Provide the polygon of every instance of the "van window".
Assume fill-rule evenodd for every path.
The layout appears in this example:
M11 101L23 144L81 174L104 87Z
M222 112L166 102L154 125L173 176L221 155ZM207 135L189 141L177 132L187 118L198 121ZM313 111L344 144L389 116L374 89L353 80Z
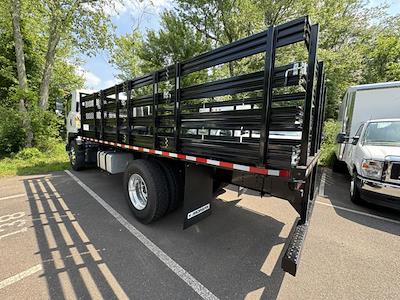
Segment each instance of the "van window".
M364 135L364 143L366 144L379 145L396 146L396 147L400 146L400 121L382 121L380 122L373 122L369 123Z
M364 125L363 123L358 129L356 133L355 132L355 136L360 136Z

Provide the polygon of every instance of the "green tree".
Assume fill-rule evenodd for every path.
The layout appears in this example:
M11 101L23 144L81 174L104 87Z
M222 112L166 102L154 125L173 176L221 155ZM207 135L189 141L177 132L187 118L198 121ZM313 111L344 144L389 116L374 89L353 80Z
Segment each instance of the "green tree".
M22 121L26 134L26 138L25 142L27 147L31 147L32 143L33 135L29 116L27 112L26 103L26 94L28 90L28 86L26 70L25 63L24 48L24 44L21 31L21 4L19 0L11 1L11 13L13 33L15 49L16 64L17 70L17 74L19 89L19 109L22 116Z
M1 138L4 145L12 145L3 148L2 154L9 152L14 152L24 146L36 146L40 148L45 148L45 144L52 145L44 139L57 137L59 133L48 127L57 126L58 122L53 112L47 112L42 109L37 109L39 105L39 92L43 76L45 65L48 42L47 30L49 25L40 6L42 2L38 2L36 6L25 0L12 1L8 0L1 0L6 10L0 10L0 110L9 111L13 118L1 118L0 123ZM56 98L64 97L66 93L83 85L83 79L76 73L77 63L73 58L76 50L82 48L77 41L78 36L72 36L61 40L57 47L52 68L52 75L49 82L49 99L52 109ZM92 45L87 45L87 52L93 53ZM25 132L25 138L21 140L20 132ZM16 134L9 134L11 128ZM13 124L4 124L12 120Z
M161 29L157 32L153 31L147 31L147 37L140 52L140 56L143 61L143 67L144 71L149 71L155 68L159 68L169 64L187 59L204 52L210 49L210 46L206 39L203 38L201 34L194 31L192 26L176 16L176 13L166 11L162 15Z
M328 83L328 93L327 118L336 118L339 104L347 88L356 84L398 79L399 67L399 17L394 18L388 27L389 18L386 13L387 6L371 7L366 0L284 0L278 1L266 0L177 0L177 5L170 11L165 12L162 17L162 25L160 31L149 31L140 45L138 36L134 37L137 47L135 51L122 50L117 54L120 61L132 61L135 68L135 74L154 70L166 65L170 61L175 61L195 55L202 44L208 45L201 50L218 47L263 30L272 25L276 25L304 15L309 15L313 23L320 23L319 59L325 61ZM260 66L254 58L240 62L230 63L219 69L219 77L232 76L243 71L257 70ZM295 57L296 48L281 53L277 62L282 63L286 59ZM127 73L119 64L115 64L122 73ZM117 49L122 48L116 42ZM181 25L185 30L178 30ZM182 55L183 48L187 55ZM132 55L138 55L136 60Z
M113 3L109 0L88 1L86 0L46 0L38 2L39 10L43 19L47 21L48 25L43 32L47 39L47 44L45 57L39 94L40 99L39 106L43 109L47 109L48 103L49 89L52 72L59 44L65 42L70 42L78 49L90 55L95 53L97 49L106 47L110 41L109 29L111 25L109 16L105 13L104 7Z
M161 15L161 27L159 31L149 30L144 39L137 30L117 38L115 42L115 46L111 56L111 62L120 72L119 77L124 80L133 78L142 74L160 69L173 63L187 59L211 49L210 42L186 22L178 17L175 12L167 11Z
M124 81L138 76L142 74L141 65L141 60L139 52L143 45L141 36L139 32L135 30L131 33L126 34L116 38L115 41L115 46L111 53L110 63L117 67L120 72L118 78Z
M400 80L400 16L397 16L390 21L382 28L378 28L375 33L371 38L372 42L365 48L365 54L363 63L365 67L364 69L363 80L364 83L370 83L392 81Z
M262 30L269 26L278 24L303 15L309 15L312 21L320 24L319 59L324 60L327 66L328 88L328 97L327 117L336 117L338 105L344 92L350 85L359 83L362 79L364 53L364 45L371 37L370 28L373 24L371 20L375 20L384 17L385 7L369 7L367 2L363 0L284 0L280 1L264 0L257 1L245 0L225 0L221 1L189 0L178 0L178 7L179 17L191 24L207 38L213 40L215 46L219 46ZM233 64L230 64L230 72L233 76Z

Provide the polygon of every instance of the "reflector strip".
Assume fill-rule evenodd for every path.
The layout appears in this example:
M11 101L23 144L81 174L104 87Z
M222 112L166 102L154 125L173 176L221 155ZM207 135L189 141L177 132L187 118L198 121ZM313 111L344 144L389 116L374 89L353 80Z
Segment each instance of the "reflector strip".
M198 157L157 150L146 148L134 146L123 144L100 140L92 138L85 137L81 137L82 139L102 144L111 145L121 148L126 149L130 149L135 151L146 152L144 153L154 154L166 157L175 158L186 161L190 161L219 167L227 169L237 170L264 175L280 177L290 177L290 170L275 170L242 165L228 162L214 160L201 157Z

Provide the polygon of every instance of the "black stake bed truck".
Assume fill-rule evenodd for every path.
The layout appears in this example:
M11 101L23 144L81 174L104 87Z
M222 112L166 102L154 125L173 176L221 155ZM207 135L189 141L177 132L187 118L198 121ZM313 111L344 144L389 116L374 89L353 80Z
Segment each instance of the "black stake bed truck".
M282 268L292 275L296 274L300 254L306 234L317 190L317 168L325 106L325 85L324 64L317 59L317 50L319 26L310 24L308 17L302 17L216 49L157 71L91 94L80 94L75 105L80 118L77 132L68 132L68 149L73 170L77 170L96 165L112 174L124 172L123 190L134 216L143 223L150 223L162 217L183 203L183 227L187 228L210 215L212 208L211 201L227 183L286 199L300 215L288 242L287 250L282 260Z

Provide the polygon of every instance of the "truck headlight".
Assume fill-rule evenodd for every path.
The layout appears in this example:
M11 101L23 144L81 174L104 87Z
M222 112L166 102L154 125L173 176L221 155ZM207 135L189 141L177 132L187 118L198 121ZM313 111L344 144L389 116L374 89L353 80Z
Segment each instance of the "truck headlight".
M376 179L380 180L382 176L383 166L384 163L382 161L372 160L366 160L364 159L361 165L362 175L365 177Z

